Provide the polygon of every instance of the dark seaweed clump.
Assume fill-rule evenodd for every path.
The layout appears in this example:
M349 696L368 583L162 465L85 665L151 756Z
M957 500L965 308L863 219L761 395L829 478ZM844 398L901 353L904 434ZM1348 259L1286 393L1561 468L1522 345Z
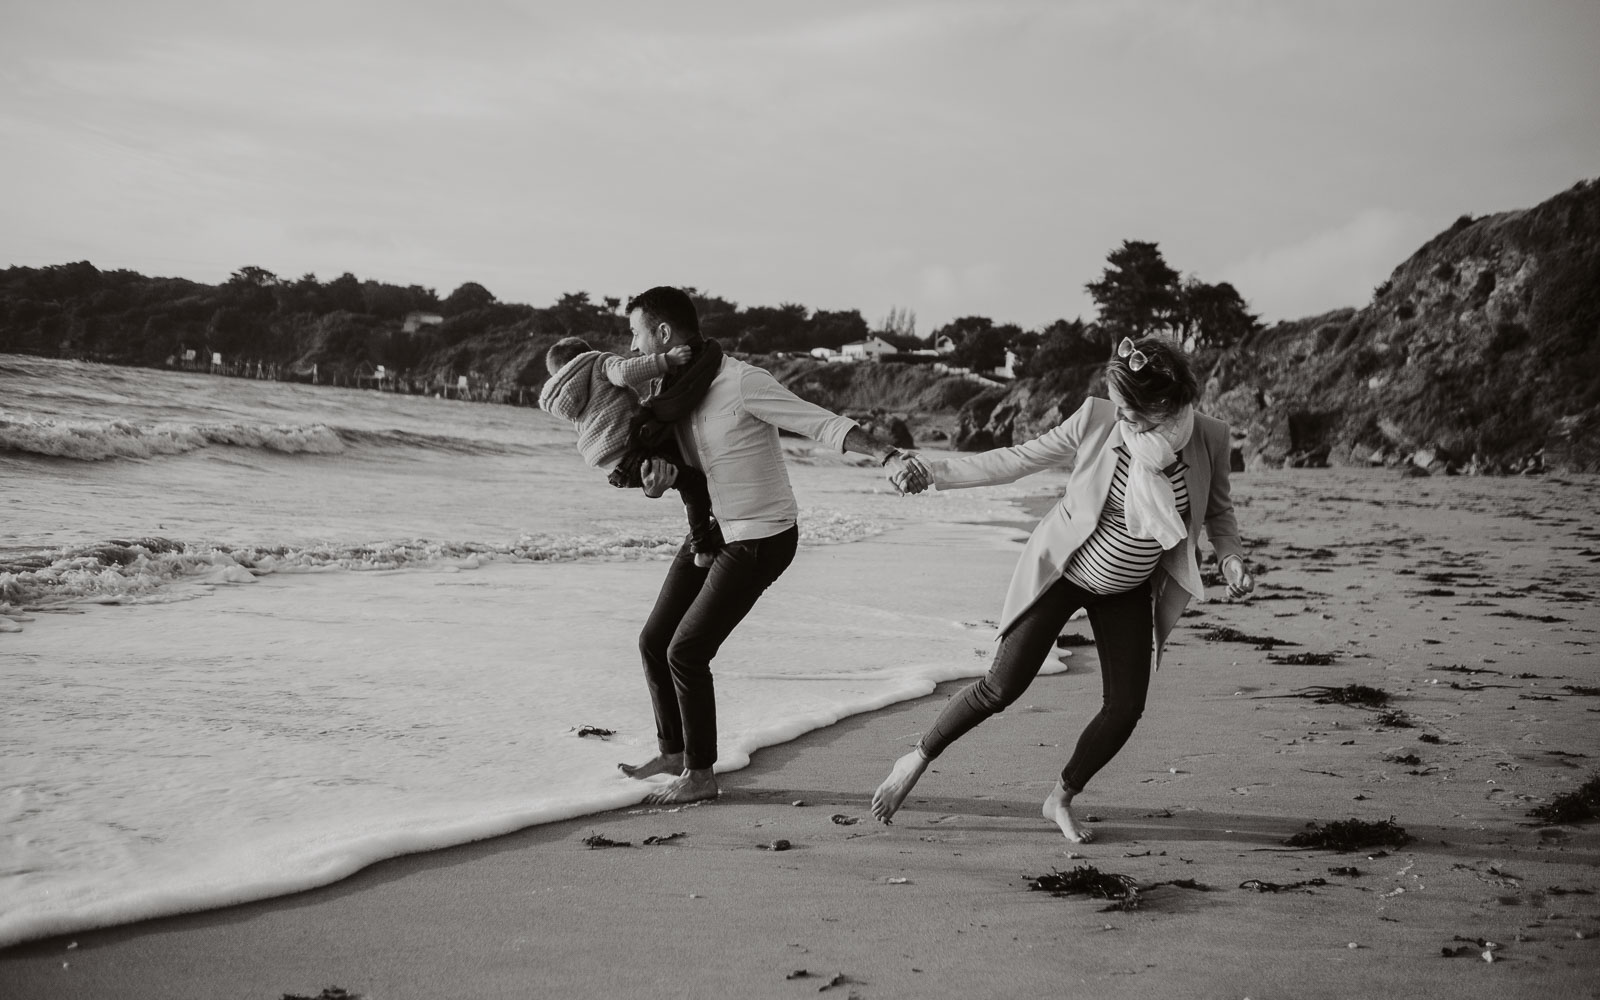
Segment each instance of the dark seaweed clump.
M1108 909L1132 910L1138 907L1140 898L1136 880L1129 876L1115 873L1104 873L1090 865L1081 865L1068 872L1056 870L1044 875L1027 877L1030 891L1045 891L1054 896L1084 895L1113 901L1114 905Z
M1278 645L1293 646L1299 645L1298 643L1267 636L1252 636L1230 627L1222 626L1208 628L1202 637L1205 641L1255 644L1258 649L1271 649Z
M1331 665L1336 661L1333 653L1306 653L1278 654L1269 654L1267 658L1270 663L1288 665Z
M1379 714L1376 721L1379 726L1394 728L1413 728L1413 724L1402 710L1392 709Z
M282 1000L361 1000L359 994L351 993L337 986L325 987L318 995L308 996L286 993L282 995Z
M1568 619L1552 615L1535 615L1513 611L1500 611L1498 612L1488 612L1489 615L1549 624L1567 622Z
M1058 636L1054 644L1060 648L1094 645L1094 638L1077 633L1066 633Z
M1391 696L1388 692L1365 685L1352 684L1341 687L1317 686L1293 692L1296 697L1314 698L1318 704L1332 703L1361 705L1366 707L1379 708L1387 704Z
M1290 837L1286 842L1289 846L1349 851L1378 846L1402 847L1413 839L1391 816L1388 820L1379 822L1364 821L1357 819L1330 822L1326 825L1308 824L1309 830Z
M1578 823L1600 818L1600 773L1592 777L1575 791L1558 796L1551 802L1533 809L1528 814L1546 823Z

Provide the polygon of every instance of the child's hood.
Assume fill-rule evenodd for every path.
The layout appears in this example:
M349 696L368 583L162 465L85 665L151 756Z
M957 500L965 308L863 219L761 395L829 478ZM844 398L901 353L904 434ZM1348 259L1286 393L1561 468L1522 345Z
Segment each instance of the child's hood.
M540 393L539 404L540 408L569 421L579 420L588 408L593 392L595 370L603 352L590 350L572 359L554 374L546 383Z

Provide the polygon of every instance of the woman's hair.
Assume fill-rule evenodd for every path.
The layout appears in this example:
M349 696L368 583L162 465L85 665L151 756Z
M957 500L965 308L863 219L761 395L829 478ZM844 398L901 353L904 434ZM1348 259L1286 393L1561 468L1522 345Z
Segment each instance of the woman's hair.
M548 349L545 360L549 371L552 376L573 359L593 349L586 341L579 337L569 336L559 340Z
M1105 374L1107 383L1130 408L1153 417L1168 417L1200 398L1199 386L1184 354L1168 340L1158 337L1143 337L1133 342L1134 350L1144 355L1148 361L1137 372L1132 369L1129 358L1114 357L1107 363Z

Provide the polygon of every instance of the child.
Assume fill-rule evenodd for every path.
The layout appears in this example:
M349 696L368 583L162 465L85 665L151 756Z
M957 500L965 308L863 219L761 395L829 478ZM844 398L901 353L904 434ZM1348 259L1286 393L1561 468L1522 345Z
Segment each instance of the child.
M619 486L638 481L638 469L617 470L618 464L630 450L632 427L641 407L637 394L651 381L691 361L691 348L683 345L663 354L628 358L596 350L580 337L565 337L547 351L546 361L551 377L540 393L539 407L574 423L578 434L577 449L591 467L614 470L610 480ZM710 566L721 543L721 534L713 516L705 474L688 466L671 443L658 454L679 468L675 484L683 500L690 527L689 540L696 567Z

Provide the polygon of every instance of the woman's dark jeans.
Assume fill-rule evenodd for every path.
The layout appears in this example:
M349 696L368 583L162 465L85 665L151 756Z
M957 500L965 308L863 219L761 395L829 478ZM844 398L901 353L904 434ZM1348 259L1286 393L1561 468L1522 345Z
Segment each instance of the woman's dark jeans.
M646 678L655 711L659 749L662 754L683 753L686 769L709 769L717 759L717 737L714 687L710 666L721 645L753 607L760 596L789 566L797 549L798 527L792 527L771 537L724 543L710 567L695 567L690 543L686 541L672 561L655 605L641 633L639 643Z
M1096 595L1062 578L1049 588L1013 625L1001 639L988 674L953 697L920 743L924 755L931 759L979 723L1013 703L1034 680L1061 630L1076 610L1086 607L1101 664L1104 704L1082 733L1073 755L1061 773L1068 790L1078 791L1121 750L1142 716L1149 685L1153 638L1151 594L1149 582L1117 595Z

